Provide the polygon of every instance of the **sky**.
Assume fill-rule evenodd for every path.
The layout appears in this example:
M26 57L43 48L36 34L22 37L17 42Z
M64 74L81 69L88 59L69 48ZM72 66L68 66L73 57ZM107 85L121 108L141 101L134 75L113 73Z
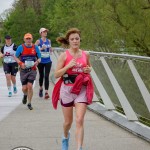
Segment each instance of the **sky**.
M0 15L2 13L7 9L11 8L14 1L15 0L0 0Z

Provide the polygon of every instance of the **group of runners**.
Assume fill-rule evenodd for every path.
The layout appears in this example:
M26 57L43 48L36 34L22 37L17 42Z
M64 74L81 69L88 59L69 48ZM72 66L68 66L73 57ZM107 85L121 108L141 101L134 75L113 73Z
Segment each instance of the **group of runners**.
M75 132L76 144L76 150L83 150L84 126L84 117L86 112L87 106L92 103L92 101L94 90L92 80L90 74L91 71L90 56L88 53L81 49L80 50L81 32L76 28L70 28L63 37L59 37L55 40L66 48L65 52L61 53L58 59L57 65L55 69L55 78L59 78L58 82L54 86L52 94L52 103L54 108L57 109L57 104L59 99L61 105L64 118L63 128L62 145L62 150L68 150L69 148L70 130L72 125L73 119L73 108L75 108L75 116L76 128ZM8 96L11 97L12 95L12 84L13 86L13 92L17 93L16 81L15 77L17 73L18 69L18 64L20 67L20 77L22 85L23 97L22 101L24 105L28 102L27 106L31 110L33 109L31 103L32 98L33 94L33 83L37 75L36 68L38 68L39 72L39 97L45 97L45 100L49 98L48 90L49 88L49 75L51 68L52 62L50 56L52 50L51 45L51 41L45 37L47 37L48 30L45 28L40 28L39 32L41 36L33 45L33 39L32 34L28 33L24 35L24 43L17 47L11 40L11 36L6 36L5 39L6 44L2 47L1 52L1 57L3 57L3 66L6 77L8 89ZM45 95L42 93L45 88ZM43 81L45 81L44 88L43 87Z
M25 34L23 39L24 43L18 46L14 43L12 42L12 38L10 35L6 35L5 38L5 45L1 47L0 56L3 60L2 62L3 64L3 69L6 77L6 81L8 89L8 97L12 97L13 92L15 94L17 93L16 78L16 76L19 69L20 71L20 78L22 85L23 96L22 103L25 104L28 102L27 106L31 111L33 108L31 102L33 94L33 84L37 74L37 67L39 71L39 87L40 85L39 92L39 96L43 98L43 84L44 82L45 92L44 98L47 99L49 98L49 92L48 94L49 84L49 76L51 68L52 62L50 57L50 53L52 52L51 42L47 37L48 29L42 27L39 31L40 36L41 36L35 43L34 45L33 41L33 37L32 34L28 33Z

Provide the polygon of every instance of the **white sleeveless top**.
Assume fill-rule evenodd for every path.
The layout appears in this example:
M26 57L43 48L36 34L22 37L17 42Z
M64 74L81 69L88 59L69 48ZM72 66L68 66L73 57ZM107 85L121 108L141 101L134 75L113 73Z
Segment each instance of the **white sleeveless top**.
M4 58L4 62L7 63L12 63L16 62L14 58L14 56L16 52L16 51L13 50L14 42L13 44L9 46L5 45L4 48L4 56L5 54Z

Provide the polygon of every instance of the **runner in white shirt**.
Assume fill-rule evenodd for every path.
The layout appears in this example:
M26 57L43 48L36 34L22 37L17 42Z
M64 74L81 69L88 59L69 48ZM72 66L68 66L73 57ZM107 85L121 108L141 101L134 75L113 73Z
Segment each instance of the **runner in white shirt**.
M5 38L5 45L1 48L0 57L3 58L3 68L5 73L6 79L8 90L8 96L11 97L12 95L12 83L13 85L13 93L15 94L17 93L16 80L16 75L18 71L18 65L14 58L14 57L17 47L14 43L12 43L11 37L8 35L6 35Z

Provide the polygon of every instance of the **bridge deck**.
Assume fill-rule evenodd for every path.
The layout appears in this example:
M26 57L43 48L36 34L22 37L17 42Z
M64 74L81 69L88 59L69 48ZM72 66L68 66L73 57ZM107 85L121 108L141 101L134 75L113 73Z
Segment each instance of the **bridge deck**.
M4 74L2 73L2 69L0 69L0 76L1 74L0 83L0 150L10 150L16 147L20 146L24 146L32 148L34 150L61 150L61 141L62 129L63 117L60 104L57 111L52 108L51 100L45 100L38 97L38 82L36 81L34 90L33 103L34 110L29 111L26 106L21 103L22 96L21 87L19 79L19 76L17 76L17 83L19 90L17 94L12 97L7 97L7 91ZM85 120L85 131L84 150L145 150L150 150L150 144L142 139L132 134L110 122L87 109ZM75 150L75 139L74 135L75 131L75 121L71 130L70 150ZM49 92L51 93L53 86L51 82Z

